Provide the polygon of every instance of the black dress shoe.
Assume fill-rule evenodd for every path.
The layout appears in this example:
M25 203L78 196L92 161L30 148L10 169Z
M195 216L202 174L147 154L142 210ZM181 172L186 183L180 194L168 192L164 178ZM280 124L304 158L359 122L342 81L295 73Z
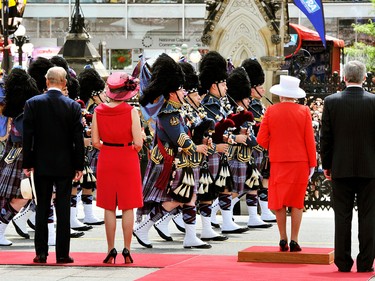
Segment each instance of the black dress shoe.
M357 269L357 272L361 272L359 273L366 272L374 272L374 267L370 267L372 268L362 269Z
M285 252L289 250L288 242L285 240L280 240L279 245L280 251Z
M289 245L290 249L290 252L297 252L302 251L302 250L298 243L293 240L292 239Z
M161 231L155 224L154 226L155 230L156 230L160 237L167 241L173 241L173 238L170 236L168 236Z
M267 224L255 225L248 225L248 228L269 228L273 226L272 224L266 223Z
M193 248L200 249L210 249L212 246L209 244L200 244L202 245L188 246L184 246L185 249L189 249Z
M238 234L243 233L248 231L249 230L246 226L246 228L240 228L232 230L222 230L221 232L224 234Z
M148 244L144 242L137 236L135 232L133 232L133 234L136 238L138 242L138 243L147 248L153 248L152 244Z
M261 219L265 222L271 223L275 223L278 221L276 219L272 220L265 220Z
M93 226L94 224L94 226L99 225L103 225L104 223L104 221L99 221L95 222L84 222L84 224Z
M228 239L228 237L223 235L218 235L218 236L207 238L201 238L202 241L224 241Z
M30 239L30 235L28 233L24 233L20 228L15 222L13 219L12 222L14 226L17 233L17 234L26 239Z
M47 259L47 255L45 254L38 254L40 255L36 255L36 256L33 260L34 263L46 263Z
M211 226L215 228L220 228L220 225L216 223L211 222Z
M92 229L93 227L90 225L83 225L85 226L77 227L73 228L72 226L73 231L74 230L79 231L87 231Z
M351 272L351 269L340 269L339 267L338 271L341 272Z
M85 235L85 233L83 232L72 232L71 234L70 232L70 237L73 238L78 238Z
M27 220L27 223L30 228L34 230L35 230L35 225L29 220Z
M70 257L67 257L63 258L57 258L56 261L57 264L72 263L74 262L74 259Z

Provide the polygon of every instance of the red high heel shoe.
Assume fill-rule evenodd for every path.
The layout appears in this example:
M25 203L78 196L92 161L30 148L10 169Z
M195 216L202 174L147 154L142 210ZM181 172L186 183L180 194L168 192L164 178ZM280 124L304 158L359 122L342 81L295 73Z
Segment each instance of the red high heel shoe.
M113 259L113 263L115 264L116 260L117 252L115 248L111 249L111 250L103 261L103 263L111 264Z

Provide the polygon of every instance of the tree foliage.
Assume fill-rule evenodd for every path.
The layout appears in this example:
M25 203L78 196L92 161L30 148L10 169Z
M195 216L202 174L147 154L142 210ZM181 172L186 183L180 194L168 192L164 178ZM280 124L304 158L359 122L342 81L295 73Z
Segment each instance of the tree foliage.
M375 44L374 46L375 38L375 23L370 19L368 23L362 24L353 24L353 30L358 34L364 34L370 40L366 40L366 42L355 42L351 47L345 47L344 53L349 56L350 60L354 59L359 60L365 63L368 71L375 72ZM371 0L373 6L375 9L375 0Z

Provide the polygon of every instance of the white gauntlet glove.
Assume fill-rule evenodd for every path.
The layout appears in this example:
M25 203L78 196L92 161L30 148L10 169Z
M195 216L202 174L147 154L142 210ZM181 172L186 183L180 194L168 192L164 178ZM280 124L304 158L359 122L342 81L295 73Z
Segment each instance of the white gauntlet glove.
M308 177L309 181L313 175L315 171L315 167L310 167L309 174L309 179Z

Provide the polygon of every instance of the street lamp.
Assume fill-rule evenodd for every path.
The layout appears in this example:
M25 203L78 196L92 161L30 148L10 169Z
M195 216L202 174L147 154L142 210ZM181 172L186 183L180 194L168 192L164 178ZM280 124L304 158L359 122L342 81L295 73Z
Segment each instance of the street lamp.
M195 63L195 64L199 62L201 58L201 55L198 49L198 47L199 46L195 45L191 48L189 48L187 44L182 44L180 48L175 45L172 46L172 50L169 54L170 58L171 57L177 62L181 57L182 56L188 57L191 62Z
M22 66L22 64L23 58L22 60L23 53L29 54L33 51L33 46L30 42L29 44L29 39L26 35L25 37L26 31L26 30L24 26L23 25L19 25L17 30L15 31L13 40L15 45L14 50L18 52L18 61L20 66Z

